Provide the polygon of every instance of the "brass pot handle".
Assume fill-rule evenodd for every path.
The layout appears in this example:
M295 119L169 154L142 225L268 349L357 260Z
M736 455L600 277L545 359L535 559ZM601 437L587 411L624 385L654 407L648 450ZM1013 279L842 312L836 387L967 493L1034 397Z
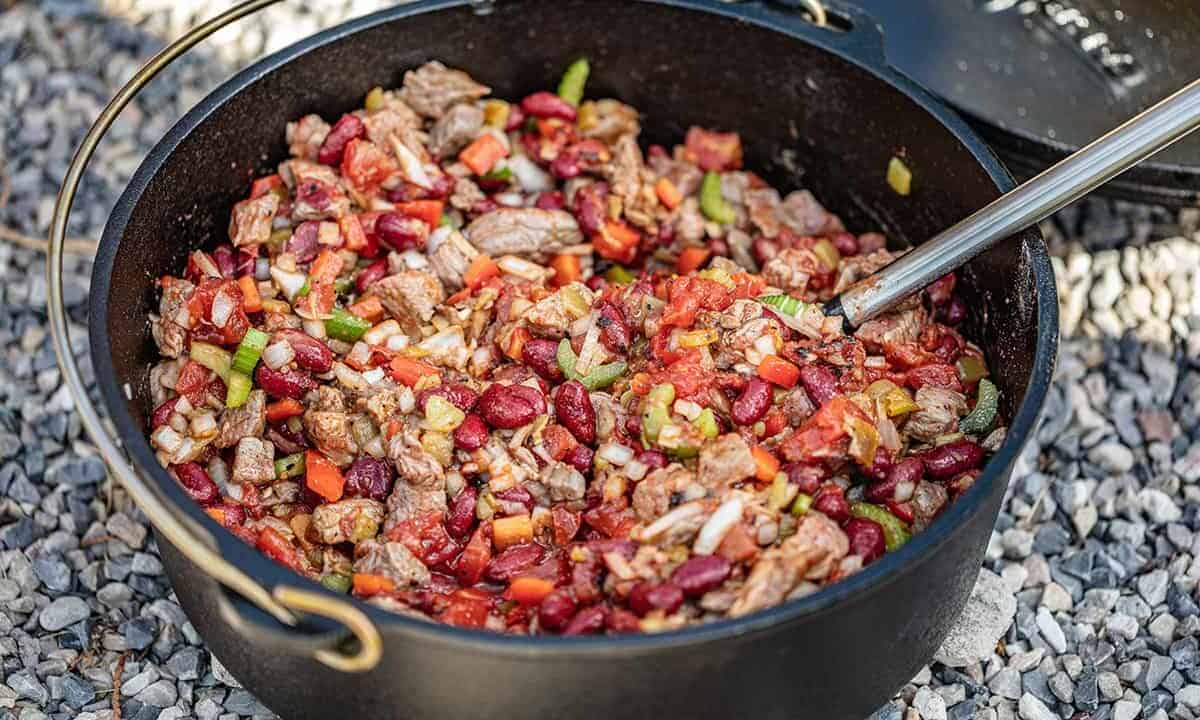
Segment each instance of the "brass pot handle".
M128 461L117 443L108 432L89 397L70 346L67 315L62 290L62 260L68 219L84 170L104 136L118 116L144 86L181 55L218 30L279 0L246 0L187 32L153 56L121 89L99 115L73 157L57 197L49 234L47 270L49 319L54 350L85 430L96 444L103 460L160 534L210 577L248 600L286 626L296 627L304 614L320 616L339 622L357 639L357 649L349 654L333 647L308 650L316 660L336 670L350 673L365 672L377 666L382 656L383 644L379 631L363 611L350 602L300 588L279 585L269 590L222 557L211 534L191 520L173 511L155 488Z

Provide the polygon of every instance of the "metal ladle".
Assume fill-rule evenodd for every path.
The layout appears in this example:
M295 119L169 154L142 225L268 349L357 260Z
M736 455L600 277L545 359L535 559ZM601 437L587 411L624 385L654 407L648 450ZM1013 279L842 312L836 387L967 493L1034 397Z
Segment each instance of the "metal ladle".
M828 316L842 316L848 333L943 276L956 269L1001 240L1040 221L1196 129L1200 124L1200 80L1196 80L1128 121L929 240L827 302L823 309Z

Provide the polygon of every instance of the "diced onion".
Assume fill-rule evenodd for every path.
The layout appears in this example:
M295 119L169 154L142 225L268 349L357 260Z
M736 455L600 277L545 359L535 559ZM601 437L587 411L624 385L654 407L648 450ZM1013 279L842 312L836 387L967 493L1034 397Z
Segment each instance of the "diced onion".
M524 206L525 202L524 196L518 192L502 192L493 196L494 201L501 206L518 208Z
M266 347L263 352L262 359L265 365L273 370L277 370L286 365L294 359L294 351L291 345L287 342L282 340L271 344Z
M540 265L512 255L505 255L498 259L497 264L502 272L527 280L536 282L546 274L546 269Z
M425 254L415 250L407 250L400 254L402 261L407 268L413 270L423 270L429 267L429 263Z
M177 413L172 413L168 420L168 424L172 429L181 434L187 432L189 423L187 419L184 415Z
M192 253L191 258L199 270L209 277L218 278L222 277L221 272L210 257L204 252L197 250Z
M639 481L644 478L649 469L647 465L637 460L633 460L625 465L623 469L625 474L630 480Z
M227 494L229 478L229 469L227 463L219 456L214 456L209 462L206 469L210 477L223 494Z
M601 458L614 465L622 466L631 461L634 456L633 450L628 447L615 443L605 443L598 448L597 457Z
M355 371L343 363L337 361L333 366L334 375L342 384L355 391L361 391L367 389L368 384L361 374Z
M375 325L364 334L362 339L366 345L378 346L383 344L392 336L402 333L402 328L396 320L392 319L388 319ZM369 353L369 349L364 346L364 351ZM363 363L369 358L363 357Z
M151 439L152 443L155 447L168 453L174 453L181 445L183 441L183 437L169 426L164 425L156 429L151 435Z
M639 539L643 542L653 542L677 524L698 517L704 513L704 506L698 502L690 502L679 506L663 515L642 530Z
M263 257L255 259L254 276L256 280L263 281L270 279L270 262L268 258Z
M207 412L198 415L191 420L190 427L190 432L193 437L201 438L208 437L215 434L217 429L216 419L212 413Z
M432 189L432 183L420 160L394 133L391 137L394 150L400 165L401 173L407 181L426 189Z
M611 551L601 555L610 572L622 580L629 580L637 577L637 574L626 559L619 552Z
M221 328L225 327L237 306L236 300L223 290L217 292L213 299L211 311L212 322L216 327Z
M415 397L410 387L404 386L399 390L399 405L401 412L406 414L412 411L415 406Z
M373 457L380 458L385 455L385 451L382 442L381 436L376 436L365 445L364 450Z
M386 341L386 349L393 351L399 351L408 347L410 342L408 336L402 333L401 333L388 337Z
M915 484L908 481L897 483L892 497L896 502L901 503L909 501L912 497L915 490Z
M290 302L295 298L305 284L307 278L302 273L290 272L285 270L277 266L272 266L269 271L272 278Z
M385 371L381 368L372 368L361 373L362 376L369 384L374 385L382 381L386 376Z
M754 348L763 356L775 355L776 349L774 338L770 333L757 338L754 343Z
M553 177L524 155L518 155L509 159L509 166L518 183L523 191L531 193L550 191L556 187Z
M426 243L426 252L430 254L434 253L449 237L452 232L454 232L452 228L444 226L439 226L429 236Z
M728 532L740 521L745 506L741 499L735 497L722 504L705 523L701 528L693 546L693 553L706 555L714 553Z
M702 410L701 406L694 402L684 399L679 399L674 402L673 407L674 411L691 421L693 421L701 414Z
M189 414L193 410L193 406L189 399L185 396L180 396L177 401L174 409L178 413L185 415Z
M324 339L326 336L326 329L324 320L303 320L302 325L304 332L316 339Z

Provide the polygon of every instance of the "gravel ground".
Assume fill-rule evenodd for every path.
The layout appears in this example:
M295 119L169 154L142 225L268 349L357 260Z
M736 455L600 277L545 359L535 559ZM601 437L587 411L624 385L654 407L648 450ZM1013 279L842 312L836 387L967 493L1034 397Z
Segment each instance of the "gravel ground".
M873 717L883 720L1051 720L1056 717L1083 720L1190 720L1200 715L1200 610L1195 595L1200 568L1200 325L1200 214L1089 200L1045 225L1063 290L1063 348L1044 423L1022 457L971 605L934 662ZM272 717L206 650L174 599L142 517L111 484L78 427L45 334L44 257L34 248L46 229L53 195L75 145L104 102L146 56L216 4L199 2L46 0L0 12L0 288L0 679L0 719L107 718L143 719ZM380 2L331 0L297 10L296 2L223 35L162 80L121 119L84 182L71 231L83 249L100 231L112 203L148 147L178 115L245 60ZM82 256L67 261L66 286L78 353L85 351L88 261Z

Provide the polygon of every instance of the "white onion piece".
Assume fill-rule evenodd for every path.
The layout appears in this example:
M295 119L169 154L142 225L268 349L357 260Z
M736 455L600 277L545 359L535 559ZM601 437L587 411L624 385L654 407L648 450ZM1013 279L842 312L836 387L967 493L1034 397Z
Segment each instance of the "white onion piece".
M634 456L633 449L616 443L605 443L598 448L597 456L612 464L620 466L624 465L632 460Z
M357 391L365 390L370 386L362 375L341 362L335 362L333 365L333 371L335 376L342 384L351 389Z
M175 412L186 415L190 413L193 409L193 406L189 399L185 396L180 396L177 401L175 407Z
M361 375L370 385L375 385L382 381L386 375L385 371L381 368L376 367L362 372Z
M412 411L415 406L415 396L410 387L402 386L398 394L399 396L399 407L402 413L406 414Z
M402 333L402 328L396 320L392 319L388 319L375 325L364 334L362 339L365 344L364 350L368 350L365 346L376 346L381 345L393 336ZM364 364L368 358L364 356L362 359Z
M294 299L304 285L307 278L303 274L295 272L290 272L277 266L272 266L269 271L272 278L276 284L290 302Z
M215 434L217 430L217 423L214 415L210 412L206 412L198 415L191 420L190 427L190 432L193 437L202 438L210 436Z
M527 280L536 282L545 276L546 268L536 263L511 255L505 255L497 260L497 264L502 272Z
M899 503L908 502L913 496L915 489L915 484L911 482L905 481L897 484L894 490L893 499Z
M492 196L497 204L507 207L519 208L524 206L525 202L524 196L518 192L503 192Z
M229 470L227 463L218 456L214 456L207 465L206 469L210 477L220 490L222 494L228 494Z
M702 515L705 511L703 505L698 502L690 502L679 506L661 516L649 525L643 528L638 539L643 542L653 542L675 525Z
M401 173L407 181L426 189L432 189L432 182L419 158L393 134L391 137L394 150L400 165Z
M209 256L204 252L197 250L192 253L191 258L199 270L209 277L219 278L222 277L220 270Z
M359 341L355 342L347 356L347 361L356 366L365 366L369 363L371 352L370 348L366 342Z
M257 281L264 281L270 279L270 260L264 257L255 259L254 276Z
M625 474L630 480L639 481L645 477L649 469L647 465L637 460L625 464L623 470Z
M286 365L294 359L294 351L290 344L282 340L269 345L264 349L262 357L264 364L273 370L277 370Z
M401 255L402 260L406 267L413 270L422 270L429 267L429 263L425 254L415 250L406 250Z
M386 341L386 349L393 351L399 351L408 347L410 343L409 338L404 333L399 333L388 337Z
M714 553L727 533L740 521L744 508L744 502L739 498L732 498L721 505L706 522L701 528L693 546L693 553L706 555Z
M521 189L526 192L530 193L550 191L555 189L555 182L552 176L527 157L522 154L509 159L509 166Z
M610 572L622 580L629 580L637 577L637 574L627 560L620 553L613 551L602 554L602 557Z
M367 453L373 457L382 458L385 454L385 450L382 444L382 437L377 435L368 442L364 448Z
M189 424L187 418L178 413L172 413L169 418L167 425L178 433L182 434L188 432L188 428Z
M453 231L451 227L439 226L429 236L426 243L426 252L430 254L434 253L448 238Z
M219 328L224 328L238 305L234 298L222 289L216 293L213 299L211 310L211 316L213 324Z
M316 339L324 339L326 335L325 325L323 320L318 320L307 319L302 321L302 328L304 332Z
M151 443L157 448L171 454L175 453L183 443L183 437L169 426L165 425L156 429L151 435Z
M774 338L769 333L758 337L754 342L754 348L763 356L767 356L776 354L776 348Z

